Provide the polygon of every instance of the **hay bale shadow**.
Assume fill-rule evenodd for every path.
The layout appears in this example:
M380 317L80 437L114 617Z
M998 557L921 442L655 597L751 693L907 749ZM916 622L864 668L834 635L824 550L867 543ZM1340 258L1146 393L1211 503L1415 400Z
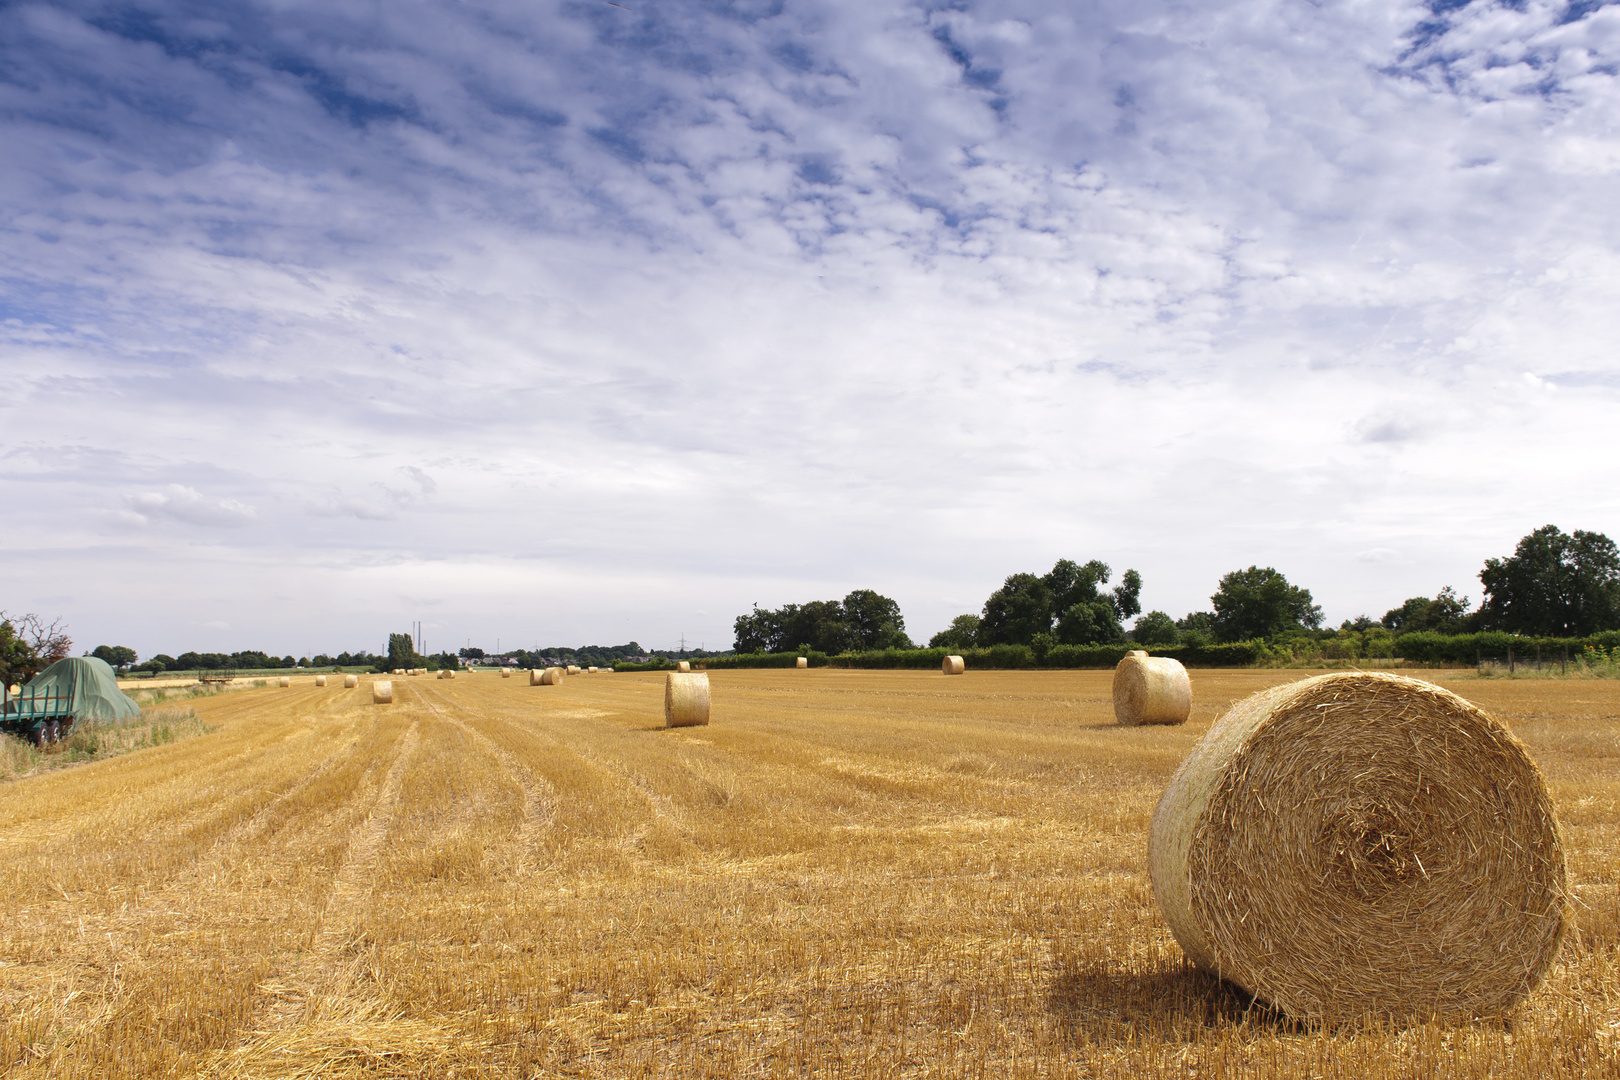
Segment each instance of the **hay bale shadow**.
M1184 962L1165 970L1121 970L1102 962L1062 971L1052 984L1047 1003L1070 1043L1089 1045L1108 1044L1150 1036L1169 1041L1198 1041L1209 1028L1242 1026L1255 1033L1303 1033L1307 1027L1229 983Z

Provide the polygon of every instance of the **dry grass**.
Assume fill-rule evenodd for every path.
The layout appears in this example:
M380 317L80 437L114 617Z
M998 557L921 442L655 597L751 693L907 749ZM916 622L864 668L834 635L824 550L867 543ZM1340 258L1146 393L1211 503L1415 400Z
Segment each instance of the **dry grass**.
M1620 683L1448 681L1507 722L1543 765L1565 825L1579 923L1548 983L1499 1024L1321 1029L1293 1026L1188 967L1152 901L1145 864L1149 815L1171 772L1225 704L1295 673L1193 671L1193 718L1181 728L1121 728L1114 723L1109 672L979 672L966 681L927 672L713 671L713 726L664 731L657 673L532 690L517 679L400 683L393 707L372 707L369 687L249 691L198 698L191 704L215 733L8 785L0 809L0 886L9 902L0 947L0 1069L21 1076L920 1076L1578 1077L1620 1072L1620 859Z

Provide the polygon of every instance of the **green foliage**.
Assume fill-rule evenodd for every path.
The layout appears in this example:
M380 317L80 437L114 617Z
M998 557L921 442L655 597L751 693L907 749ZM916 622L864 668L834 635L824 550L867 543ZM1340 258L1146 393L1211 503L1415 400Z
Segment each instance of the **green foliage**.
M1059 560L1047 575L1013 574L987 599L976 635L977 645L1015 644L1033 647L1038 635L1050 635L1060 644L1115 643L1125 641L1122 620L1140 612L1141 577L1135 570L1127 570L1111 594L1100 591L1112 573L1107 564L1094 560L1081 565L1069 560Z
M1432 632L1448 634L1463 633L1470 629L1469 609L1471 602L1470 598L1458 596L1450 586L1445 586L1434 599L1422 597L1409 598L1399 607L1386 612L1379 624L1393 633Z
M867 669L938 669L947 654L963 655L969 671L1044 667L1052 669L1112 669L1134 645L1051 645L1041 661L1031 646L1003 644L986 648L967 649L939 648L870 651L828 656L817 652L809 655L810 666ZM1252 642L1233 644L1153 649L1154 655L1173 657L1192 667L1236 667L1254 664L1268 658L1264 645ZM793 654L737 654L706 660L707 668L787 668L795 665ZM652 670L650 665L629 670Z
M1565 534L1554 525L1545 525L1520 540L1513 555L1503 559L1488 559L1479 575L1486 595L1480 611L1481 628L1522 634L1582 636L1620 627L1620 552L1605 534L1577 530L1573 535Z
M1321 609L1315 605L1308 590L1290 585L1284 575L1273 568L1252 566L1247 569L1230 572L1221 578L1218 589L1211 599L1214 610L1213 627L1216 638L1224 643L1278 637L1293 631L1320 626L1322 618Z
M1161 611L1152 611L1138 618L1131 632L1131 639L1138 644L1146 646L1174 646L1180 644L1181 636L1175 621L1166 613Z
M99 645L88 655L102 660L115 670L134 665L139 658L135 650L122 646L115 646Z
M415 649L413 636L409 633L391 633L388 640L386 666L388 670L424 668L423 658L418 655Z
M9 683L24 683L50 664L68 656L72 646L71 640L61 628L59 619L48 624L43 619L33 613L14 617L0 611L0 675Z
M807 649L831 654L846 651L912 647L898 603L871 590L854 590L841 601L815 601L801 605L788 604L777 610L762 610L756 604L750 613L734 619L734 647L737 653L804 653Z
M929 641L929 648L970 649L977 645L981 616L972 614L963 614L954 618L947 629L935 634Z
M1428 632L1417 632L1396 637L1393 641L1393 654L1414 664L1435 665L1474 665L1482 660L1506 660L1510 650L1516 660L1531 660L1539 654L1545 660L1563 656L1566 649L1571 658L1588 647L1610 649L1620 646L1620 632L1612 630L1584 637L1522 636L1499 631L1487 631L1470 634L1450 635Z

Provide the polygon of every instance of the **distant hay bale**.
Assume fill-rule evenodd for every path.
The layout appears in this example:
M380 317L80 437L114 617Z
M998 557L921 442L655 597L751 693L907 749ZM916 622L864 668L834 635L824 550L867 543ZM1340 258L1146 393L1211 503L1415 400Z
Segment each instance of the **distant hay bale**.
M671 672L666 675L665 714L666 728L709 725L710 699L708 675L704 673L689 673Z
M328 678L326 674L316 675L315 684L319 687L325 687L327 684Z
M965 671L965 661L960 655L950 655L945 657L942 663L942 672L947 675L962 675Z
M1295 1017L1333 1021L1370 1015L1453 1018L1495 1015L1524 998L1548 972L1572 918L1560 829L1543 777L1521 743L1497 720L1459 696L1425 682L1386 674L1358 672L1324 675L1261 692L1234 705L1210 730L1181 765L1158 804L1151 827L1150 866L1154 894L1179 943L1191 960Z
M530 669L529 674L529 684L532 686L542 685L541 678L543 673L541 669Z
M278 685L282 688L287 688L291 686L291 677L287 676L281 676L278 681Z
M509 678L513 675L511 669L507 668L503 668L501 671L501 678Z
M344 688L348 689L358 687L359 682L359 678L358 674L346 674L343 681Z
M588 666L586 669L587 673L596 673L598 670L598 668L594 666Z
M390 673L396 676L402 676L406 675L406 670L401 668L402 669L395 669Z
M689 673L691 670L691 666L689 662L685 660L677 661L676 668L677 671L683 673Z
M796 660L796 668L801 669L808 669L808 658L800 656Z
M393 700L393 684L391 680L378 680L373 682L372 686L373 704L391 704Z
M566 674L573 675L577 675L581 673L581 670L579 666L570 664L566 666Z
M539 685L561 685L564 677L564 669L557 667L548 667L541 672Z
M437 676L438 679L443 680L456 678L456 673L454 669L441 669Z
M1119 724L1129 726L1148 724L1182 724L1189 718L1191 703L1191 687L1186 669L1174 658L1150 657L1144 650L1132 650L1116 667L1113 680L1113 700L1116 719Z

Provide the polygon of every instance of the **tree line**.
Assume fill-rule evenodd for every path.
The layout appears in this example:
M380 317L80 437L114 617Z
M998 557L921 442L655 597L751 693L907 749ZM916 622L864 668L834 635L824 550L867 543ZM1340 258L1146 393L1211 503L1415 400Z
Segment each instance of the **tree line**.
M1189 612L1179 620L1162 611L1140 612L1141 574L1127 569L1111 589L1112 570L1105 562L1060 559L1047 574L1016 573L991 593L978 613L961 614L928 642L930 648L983 648L1005 645L1029 646L1038 658L1057 645L1099 645L1194 646L1336 635L1322 628L1323 612L1308 589L1292 584L1277 568L1253 565L1222 575L1207 610ZM1521 538L1512 555L1486 560L1479 576L1486 597L1477 612L1448 585L1433 597L1409 598L1376 622L1365 615L1343 623L1338 632L1375 632L1392 637L1414 632L1450 634L1497 631L1527 636L1579 637L1620 628L1620 552L1605 534L1578 530L1569 535L1549 524ZM856 590L841 600L786 605L775 610L754 609L734 620L735 650L740 653L821 652L831 654L912 647L897 603L871 590Z

